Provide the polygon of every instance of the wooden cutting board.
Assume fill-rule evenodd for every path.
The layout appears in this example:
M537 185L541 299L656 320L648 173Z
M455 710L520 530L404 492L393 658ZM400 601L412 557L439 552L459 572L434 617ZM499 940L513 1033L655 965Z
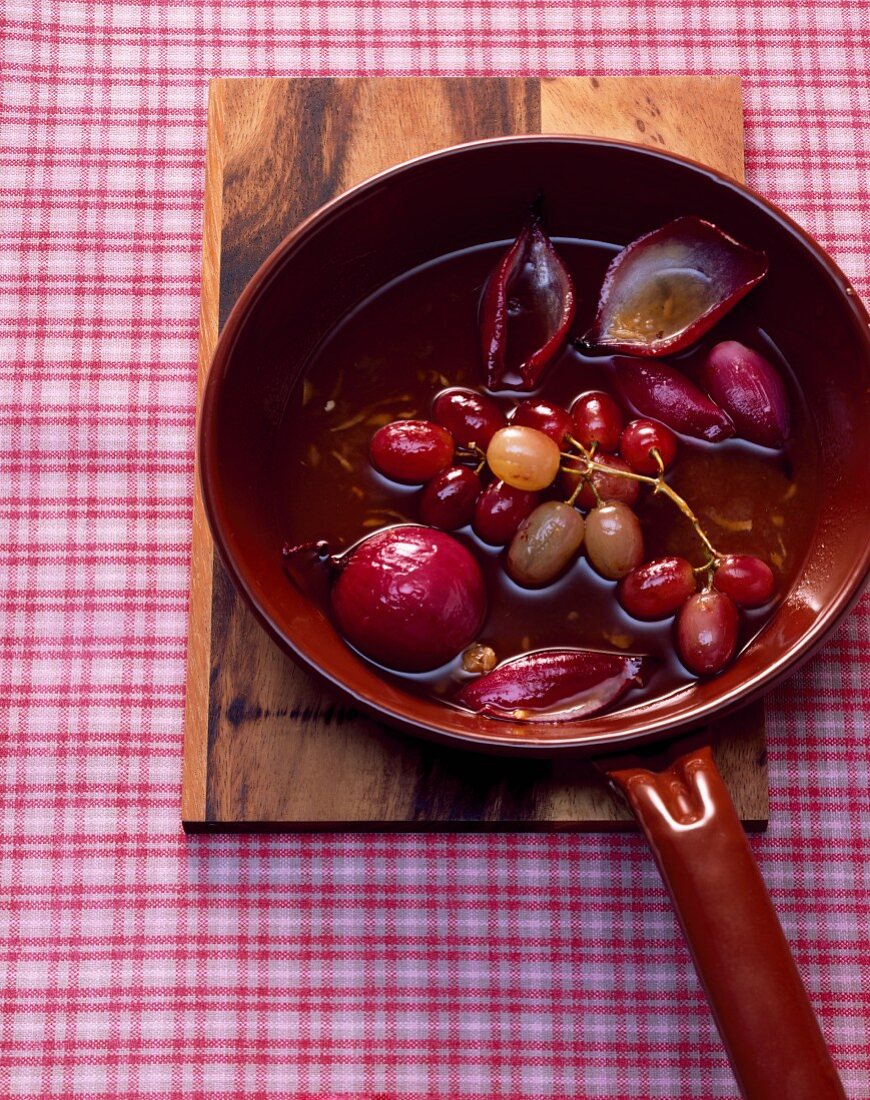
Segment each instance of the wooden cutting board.
M197 474L194 500L182 818L187 830L632 829L632 818L589 763L574 760L532 761L481 756L412 740L370 720L313 681L271 642L237 596L214 553L202 507ZM510 133L565 132L624 139L688 155L743 179L742 99L739 78L574 78L550 79L366 79L218 80L210 83L198 384L200 397L219 330L244 284L263 260L300 219L349 186L402 160L453 143ZM768 810L763 711L760 703L718 728L718 760L746 827L764 828Z

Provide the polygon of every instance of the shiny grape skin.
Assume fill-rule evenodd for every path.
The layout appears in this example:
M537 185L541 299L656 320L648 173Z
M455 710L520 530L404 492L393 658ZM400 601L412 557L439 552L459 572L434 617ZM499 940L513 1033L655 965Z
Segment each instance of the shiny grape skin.
M604 504L590 511L586 519L586 552L591 565L603 576L612 580L619 580L641 564L644 552L642 530L636 515L626 504L617 501Z
M480 478L474 471L466 467L453 466L439 472L425 487L420 497L419 516L421 523L447 531L455 530L470 523L474 514L475 503L482 490Z
M550 402L539 399L527 399L520 403L515 410L511 420L513 425L531 427L549 436L560 448L564 447L567 436L572 434L574 427L571 415L564 409Z
M684 558L675 556L654 559L641 565L630 573L620 582L617 593L620 604L632 617L645 621L663 619L673 615L696 590L696 580L692 564Z
M406 484L425 484L452 462L455 449L453 435L443 427L427 421L415 420L399 420L384 425L375 432L370 442L370 457L372 464L381 474L394 481Z
M760 558L750 555L728 555L721 559L714 573L713 584L716 589L729 597L739 606L747 608L755 608L763 606L773 597L776 586L775 577L770 567Z
M604 391L590 391L577 397L571 407L571 415L574 426L574 437L588 449L595 442L599 449L606 452L616 451L625 421L622 411L614 399Z
M432 420L450 431L458 445L469 447L472 443L485 450L496 431L505 426L506 420L504 413L495 401L486 396L467 389L453 388L438 393L432 405Z
M566 503L558 501L547 501L536 508L520 525L510 545L506 560L506 569L510 577L522 587L534 588L549 584L561 574L575 557L583 541L585 525L583 518L578 511Z
M476 502L473 520L473 529L481 540L490 545L505 545L510 542L520 524L535 508L539 502L539 493L517 489L501 481L496 481L487 486Z
M646 419L639 419L631 422L624 428L620 438L619 450L621 455L635 472L647 475L656 475L660 472L658 463L652 453L653 449L657 450L661 458L663 468L668 470L676 457L678 445L676 435L667 427L659 422Z
M738 633L739 615L734 603L729 597L712 588L691 596L683 605L677 616L675 633L677 654L688 670L699 676L711 676L723 670L731 661L736 651Z
M560 462L560 449L552 438L534 428L512 425L497 431L488 445L486 458L490 469L495 477L517 488L529 491L538 491L546 488L554 481L558 473Z

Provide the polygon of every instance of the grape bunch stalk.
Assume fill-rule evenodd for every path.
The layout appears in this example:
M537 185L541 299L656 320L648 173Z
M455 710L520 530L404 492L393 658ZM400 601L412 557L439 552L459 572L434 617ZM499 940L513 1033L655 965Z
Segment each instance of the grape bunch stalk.
M616 598L628 615L647 622L675 617L674 644L683 665L696 676L710 676L724 669L736 653L740 608L758 608L772 599L776 583L771 568L757 556L725 553L714 545L687 501L667 481L666 474L678 455L678 438L666 424L645 417L627 423L620 407L606 391L592 391L579 395L568 410L546 400L531 398L520 403L508 417L492 397L456 387L442 392L434 401L431 420L397 420L378 429L370 443L371 464L385 477L404 484L422 484L418 514L423 525L449 532L469 525L485 544L507 547L503 564L512 581L525 588L542 588L562 576L584 547L588 562L603 577L617 583ZM700 566L676 555L645 560L643 530L634 508L644 487L665 498L689 520L705 557ZM484 486L485 471L493 478Z

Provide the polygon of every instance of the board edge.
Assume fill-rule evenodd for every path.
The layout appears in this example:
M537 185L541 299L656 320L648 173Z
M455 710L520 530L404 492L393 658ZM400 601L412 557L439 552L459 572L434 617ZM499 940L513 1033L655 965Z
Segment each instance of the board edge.
M214 548L204 509L200 485L198 449L195 448L188 621L188 646L185 701L181 817L185 829L205 822L207 783L207 728L210 658L212 573ZM204 388L218 336L218 322L224 167L224 80L214 79L209 82L203 220L203 232L197 373L196 421L197 435Z

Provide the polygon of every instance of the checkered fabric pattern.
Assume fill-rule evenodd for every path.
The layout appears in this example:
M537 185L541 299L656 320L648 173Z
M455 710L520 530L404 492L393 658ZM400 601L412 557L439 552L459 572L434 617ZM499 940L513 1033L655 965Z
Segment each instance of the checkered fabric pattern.
M866 298L870 289L870 9L866 0L689 3L418 0L273 2L5 0L0 45L0 814L0 1096L386 1098L735 1097L736 1088L660 883L640 839L587 836L324 836L184 839L179 823L200 242L207 80L216 75L741 73L745 83L748 180L787 210L830 250ZM816 659L769 700L772 827L754 846L851 1098L870 1096L870 804L867 797L868 601L863 601Z

